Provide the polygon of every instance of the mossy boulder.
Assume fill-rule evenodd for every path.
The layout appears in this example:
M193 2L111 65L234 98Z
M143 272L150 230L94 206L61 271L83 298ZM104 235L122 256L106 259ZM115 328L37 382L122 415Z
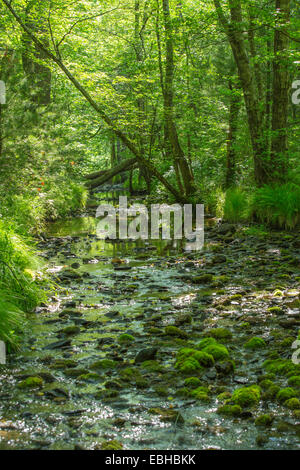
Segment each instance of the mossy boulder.
M300 389L300 376L291 376L288 380L288 384L291 386L295 387L299 387Z
M214 328L209 330L206 334L218 340L228 340L232 338L232 334L230 330L220 327L222 328Z
M215 361L221 361L229 358L229 353L227 349L224 345L218 344L212 344L203 349L205 350L202 351L210 355L214 358Z
M69 336L75 335L80 333L81 332L80 327L79 327L75 325L72 325L67 327L60 331L64 334L64 335Z
M180 338L184 338L184 339L188 338L188 337L187 333L180 329L174 326L167 326L165 329L165 335L170 336L174 336Z
M234 391L232 397L232 401L236 404L244 408L252 407L258 405L259 402L261 397L261 392L260 387L256 385L251 385L253 386L239 388Z
M215 338L211 337L207 337L207 338L202 339L199 344L198 343L197 349L202 350L209 346L213 345L218 344Z
M101 444L101 450L123 450L123 445L119 442L116 440L109 440L111 441L106 441Z
M90 369L95 370L111 370L115 368L116 368L117 364L118 363L110 359L103 359L95 362L90 366Z
M148 361L144 361L141 365L141 368L148 371L153 373L156 372L161 372L165 369L164 368L158 361L154 360L146 360Z
M236 404L235 405L225 404L217 409L217 413L223 416L228 417L237 417L241 415L242 413L242 407Z
M289 359L283 359L277 358L279 359L269 359L264 362L263 366L268 372L273 373L277 375L296 375L300 374L300 364L295 364Z
M118 341L121 344L129 344L135 341L135 339L132 335L128 334L123 334L119 336Z
M191 281L195 284L208 284L212 282L213 280L213 275L208 273L206 274L204 274L197 276L192 277Z
M285 387L287 388L280 389L277 394L276 397L277 400L281 403L282 403L292 398L296 398L299 396L299 392L293 388L291 387Z
M195 377L190 377L186 379L185 378L184 385L187 387L191 389L193 389L199 387L201 382L199 378Z
M183 348L178 352L177 357L177 361L175 367L184 373L190 373L197 370L201 369L204 367L211 367L214 363L214 359L212 355L208 354L203 351L198 351L194 349L190 348Z
M271 425L274 419L275 418L271 415L269 414L265 414L258 416L255 420L255 425L258 426L264 427L269 426Z
M288 408L288 409L295 410L299 410L300 408L300 400L297 398L290 398L284 402L284 406Z
M194 390L190 392L190 396L197 399L198 400L204 402L209 402L210 400L210 398L208 394L208 389L205 387L199 387Z
M20 382L18 385L18 388L23 389L34 389L43 387L44 383L43 379L41 377L37 376L31 376L33 377L28 377Z
M266 347L266 345L265 341L261 338L257 337L254 337L250 339L244 344L244 348L254 350L261 349Z

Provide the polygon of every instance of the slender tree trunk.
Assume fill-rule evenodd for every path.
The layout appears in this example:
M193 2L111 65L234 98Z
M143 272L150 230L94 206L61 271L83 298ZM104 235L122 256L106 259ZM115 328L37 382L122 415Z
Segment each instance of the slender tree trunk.
M269 177L271 181L282 181L286 175L288 164L288 132L287 128L288 120L289 89L290 81L288 66L288 56L289 38L287 32L290 19L290 0L276 0L276 13L277 17L274 41L273 85L272 131L271 166L271 171Z
M241 96L239 91L233 86L232 79L229 79L229 88L231 92L230 100L229 117L229 128L227 142L227 153L226 176L225 185L226 189L230 188L235 184L236 180L236 143L238 127L238 119L239 113L241 106Z

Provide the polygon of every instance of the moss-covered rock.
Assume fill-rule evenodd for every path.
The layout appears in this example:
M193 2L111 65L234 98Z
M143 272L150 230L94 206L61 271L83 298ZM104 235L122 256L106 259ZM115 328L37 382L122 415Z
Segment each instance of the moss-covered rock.
M241 415L242 414L242 410L241 406L237 405L238 404L234 405L227 404L222 406L217 409L217 413L223 416L230 417L237 417Z
M116 440L109 440L111 441L106 441L101 444L101 450L123 450L123 445L119 442Z
M229 354L228 350L224 345L218 344L211 344L204 348L203 351L204 352L210 355L214 358L215 361L221 361L229 358Z
M175 367L184 373L191 373L204 367L211 367L214 363L214 359L212 355L210 355L203 351L198 351L194 349L190 348L184 348L178 351L177 357L177 361Z
M284 402L284 406L288 408L288 409L295 410L299 410L300 408L300 400L297 398L290 398Z
M110 370L116 368L117 364L118 363L110 359L103 359L93 363L90 367L90 369L95 370Z
M69 336L75 335L80 333L80 327L79 327L75 325L72 325L67 327L60 331L64 334L64 335Z
M129 344L135 341L135 339L132 335L128 334L123 334L119 336L118 341L121 344Z
M264 414L259 416L255 419L255 425L258 426L263 426L261 427L269 426L271 425L274 419L274 418L272 415L268 414Z
M197 399L198 400L204 402L209 402L210 400L210 398L208 394L208 389L205 387L199 387L194 390L190 392L190 396Z
M232 334L231 331L225 328L212 328L214 329L210 329L207 333L207 335L212 337L218 340L228 340L232 338Z
M259 402L261 397L261 392L260 387L256 385L251 385L253 386L239 388L234 391L232 397L232 401L243 408L252 407L258 405Z
M273 373L277 375L296 375L300 374L300 365L293 364L292 360L286 359L269 359L264 362L263 366L268 372Z
M174 326L167 326L165 329L165 334L169 336L173 336L181 338L188 338L188 337L187 333L180 329Z
M289 385L295 387L300 387L300 375L298 376L293 376L289 377L288 382Z
M293 388L291 387L285 387L287 388L280 389L277 394L276 397L277 400L281 403L286 402L284 401L288 400L292 398L295 398L299 396L299 392Z
M146 360L148 361L144 361L141 365L141 368L148 371L149 372L161 372L165 369L164 368L158 361L154 360Z
M200 276L195 276L191 278L192 283L197 284L207 284L212 282L213 280L213 275L208 273L207 274L199 275Z
M18 385L18 388L23 389L34 389L43 387L44 383L43 379L41 377L37 376L31 376L33 377L28 377L20 382Z
M266 345L265 341L261 338L257 337L254 337L250 339L244 344L244 348L254 350L261 349L266 347Z
M221 393L217 396L217 400L221 402L224 402L230 399L232 395L231 394L230 392L226 391Z
M184 385L187 387L191 389L199 387L201 382L199 378L195 377L190 377L186 379L185 378Z
M207 338L202 339L199 344L198 343L197 349L202 350L209 346L218 344L215 338L211 337L207 337Z

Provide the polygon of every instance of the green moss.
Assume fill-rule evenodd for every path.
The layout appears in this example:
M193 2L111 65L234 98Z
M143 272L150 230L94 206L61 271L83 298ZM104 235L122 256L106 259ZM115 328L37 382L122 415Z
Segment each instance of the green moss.
M234 391L232 397L232 401L236 404L241 406L242 408L247 407L251 407L256 405L259 403L261 395L260 387L256 385L251 386L239 388Z
M39 388L43 386L44 384L44 382L42 378L37 376L32 376L34 377L29 377L22 381L18 384L18 388L23 389L30 389Z
M123 369L120 373L121 378L126 381L131 382L131 381L135 381L138 379L142 379L142 378L141 374L137 368L132 367L128 367L128 368Z
M121 344L128 344L134 341L135 339L132 335L128 334L123 334L119 336L118 341Z
M224 416L229 417L236 417L241 415L242 411L242 410L241 406L237 405L227 405L229 404L221 406L217 409L217 413Z
M167 326L165 329L165 334L169 336L173 336L181 338L186 338L188 337L187 333L186 333L180 329L174 326Z
M202 367L209 367L213 366L215 361L214 360L213 356L204 351L196 351L193 355L192 357L196 359Z
M202 369L202 368L199 363L195 358L191 357L187 359L180 363L176 363L175 367L179 369L180 371L181 372L185 374L189 374Z
M212 344L208 346L203 350L203 351L213 356L214 360L218 361L222 360L230 358L229 357L229 353L227 349L224 345L218 344Z
M229 399L231 398L231 393L227 391L226 391L224 392L223 392L217 396L218 401L224 402Z
M100 370L106 370L113 369L115 368L117 364L115 361L108 359L105 359L97 361L90 366L90 369L95 370L99 369Z
M264 399L265 399L269 400L275 398L280 389L281 388L277 385L271 385L264 394Z
M248 349L254 350L259 349L266 347L266 343L265 342L262 338L257 337L253 337L244 344L244 347Z
M123 450L123 448L122 444L115 440L110 440L112 441L107 441L103 442L101 446L101 450Z
M163 367L158 361L154 360L147 360L149 361L145 361L141 364L141 368L146 370L149 372L162 372L164 368Z
M66 327L62 331L62 333L68 336L69 336L81 333L80 332L80 328L78 326L74 325Z
M261 415L256 418L255 423L256 426L270 426L272 423L274 419L270 414L263 414L265 415Z
M282 403L291 398L295 398L299 396L299 392L291 387L286 387L288 388L280 389L278 392L276 396L276 399L280 402Z
M288 380L288 384L291 386L296 387L300 387L300 376L291 376Z
M197 388L200 384L201 383L199 379L196 377L190 377L186 379L185 378L184 384L186 387L191 388Z
M231 301L241 300L242 299L242 295L240 294L235 294L229 297L230 302Z
M191 280L194 284L202 284L211 283L213 280L213 275L211 274L204 274L202 275L193 277Z
M270 380L266 379L265 379L261 381L260 382L260 386L263 390L267 390L274 385L274 382Z
M231 331L225 328L214 328L210 330L209 329L208 335L216 339L224 340L233 338L232 337L232 335Z
M211 367L214 363L214 359L212 355L210 355L203 351L198 351L194 349L188 348L183 348L178 352L177 357L177 361L175 367L179 369L182 372L187 373L192 372L203 367Z
M207 338L202 339L196 348L201 350L207 347L208 346L217 344L217 343L216 339L211 337L207 337Z
M268 308L268 310L266 310L270 313L280 314L284 312L283 311L281 307L275 306L273 307Z
M277 375L287 375L291 374L296 375L300 372L300 365L293 364L292 360L286 359L268 359L268 360L264 362L263 367L269 372L273 373Z
M284 402L284 406L288 408L288 409L295 410L299 410L300 408L300 400L297 398L290 398Z
M208 402L210 401L210 397L208 395L208 389L205 387L199 387L197 388L191 392L190 391L190 396L195 398L200 401L204 402Z
M98 374L93 372L88 372L90 373L83 374L79 376L78 375L78 380L83 381L92 381L100 379Z

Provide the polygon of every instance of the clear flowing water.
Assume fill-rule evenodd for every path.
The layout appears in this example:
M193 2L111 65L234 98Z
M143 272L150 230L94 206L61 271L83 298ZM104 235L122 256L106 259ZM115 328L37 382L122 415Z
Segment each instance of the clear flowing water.
M202 383L212 390L211 400L207 403L180 396L178 389L184 386L184 379L174 368L177 352L188 340L195 341L200 338L205 324L232 327L232 316L219 316L218 311L209 311L209 303L217 297L216 289L191 283L187 279L196 271L201 271L203 264L214 254L208 250L188 255L164 241L110 242L98 240L95 234L96 223L93 217L86 216L54 223L49 228L47 241L39 246L51 273L58 276L67 271L66 267L74 266L70 274L62 279L54 290L51 302L29 316L27 332L20 353L10 356L8 364L0 369L1 390L0 395L0 449L72 449L77 448L100 449L104 442L116 440L126 449L251 449L258 447L256 439L260 432L254 424L254 417L249 413L240 418L224 418L215 412L220 404L215 396L223 390L232 390L243 384L255 382L264 357L261 353L254 353L250 356L236 344L229 345L234 357L239 357L239 365L235 376L218 377L215 373L201 377ZM276 427L270 430L265 447L271 449L299 448L299 424L273 402L259 405L254 414L274 413L286 423L286 432L280 432ZM179 326L186 332L187 338L172 338L164 336L164 328L185 314L192 316L192 321ZM138 351L153 346L157 348L157 362L147 369L133 363ZM229 293L236 293L236 285L249 284L250 274L248 278L233 267ZM20 388L20 383L30 376L40 376L43 382L39 388ZM125 333L133 336L134 340L125 345L119 342L120 335ZM100 368L94 364L103 359L114 361L112 367ZM242 316L240 307L236 301L231 307L231 313ZM228 268L221 264L218 268L218 275L228 274ZM135 376L123 372L129 369L134 370ZM172 412L167 419L162 409ZM268 326L264 335L271 334Z

